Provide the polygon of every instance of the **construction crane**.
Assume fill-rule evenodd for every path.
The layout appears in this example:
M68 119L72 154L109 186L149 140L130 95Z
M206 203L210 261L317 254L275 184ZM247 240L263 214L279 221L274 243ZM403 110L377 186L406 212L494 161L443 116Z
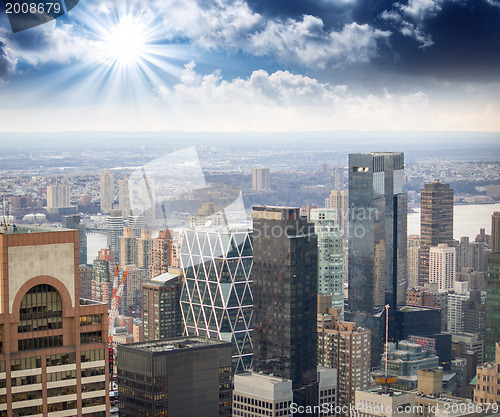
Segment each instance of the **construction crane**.
M118 283L119 270L119 266L120 265L116 264L112 290L111 307L108 317L108 336L109 358L110 379L112 384L113 379L114 369L114 362L115 354L114 350L112 337L114 332L115 319L117 314L119 304L121 300L123 292L125 281L129 270L128 269L124 272L119 284Z

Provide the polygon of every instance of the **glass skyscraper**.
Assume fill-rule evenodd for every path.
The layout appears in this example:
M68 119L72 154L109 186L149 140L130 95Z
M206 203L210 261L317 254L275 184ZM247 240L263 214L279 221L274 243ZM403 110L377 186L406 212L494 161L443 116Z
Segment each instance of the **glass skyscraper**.
M252 235L251 231L229 231L225 229L185 230L180 250L180 258L185 278L181 296L181 306L185 333L190 336L201 336L233 342L233 370L237 373L251 367L253 358L252 321L253 298L252 293L252 274L253 258Z
M366 154L349 154L349 307L351 311L371 314L388 304L395 309L398 304L404 304L406 288L407 250L407 195L403 192L404 176L404 153L381 152Z
M312 223L301 217L299 208L272 207L253 207L254 246L254 370L292 380L294 392L294 401L300 403L300 395L296 390L316 381L317 328L317 240Z

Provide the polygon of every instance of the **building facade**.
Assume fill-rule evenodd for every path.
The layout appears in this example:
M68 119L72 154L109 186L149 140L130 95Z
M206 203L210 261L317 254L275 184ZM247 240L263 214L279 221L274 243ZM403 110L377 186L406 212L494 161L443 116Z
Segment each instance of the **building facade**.
M403 192L404 174L404 153L373 153L369 154L349 154L349 310L372 314L377 309L381 309L388 304L393 312L399 304L404 304L406 290L407 256L407 195Z
M105 417L109 416L107 326L107 306L87 300L80 299L79 280L78 233L74 230L21 226L17 225L0 228L0 416L84 416Z
M343 320L344 306L344 254L342 234L339 225L335 223L336 210L331 209L312 209L310 213L310 220L315 224L315 232L317 236L318 246L318 294L332 295L332 307L340 310L340 315Z
M254 251L253 289L254 293L254 370L292 380L296 403L301 404L317 404L317 398L307 396L317 391L316 359L317 353L316 311L317 299L317 239L314 233L314 226L301 216L299 208L271 207L253 207Z
M100 209L103 214L109 214L113 207L114 195L114 174L107 171L100 174Z
M231 417L232 393L231 343L212 339L190 336L138 343L118 345L118 400L120 417L148 416L153 417L178 416Z
M144 341L156 340L173 337L182 336L184 328L180 306L180 299L183 281L181 275L167 272L154 278L149 282L142 285L142 313L144 337Z
M252 190L270 190L270 181L269 183L270 172L269 168L262 167L258 168L252 168Z
M181 306L185 335L195 335L233 342L233 367L236 374L252 367L253 350L253 336L252 314L253 300L252 289L253 277L252 273L253 259L252 233L248 231L232 231L212 229L185 231L179 253L185 279L181 297Z
M453 200L454 192L450 185L437 180L432 183L425 184L421 192L421 242L420 265L420 286L429 281L429 266L430 248L441 243L453 245Z
M111 250L114 259L118 260L120 255L120 239L123 235L124 229L124 219L121 210L111 210L110 213L106 220L107 238L107 242L108 246Z
M70 207L70 189L69 185L65 185L55 184L57 185L47 186L47 208L49 209L66 208Z
M477 367L476 383L476 387L474 391L474 403L486 406L488 404L500 404L500 343L495 343L495 360L492 362L485 363Z
M444 292L454 289L455 278L456 274L456 259L455 261L456 253L455 248L447 245L448 244L440 244L437 246L432 246L429 251L429 283L438 283L438 290Z
M370 344L371 340L370 331L356 327L355 323L342 321L333 314L334 310L330 308L325 310L318 309L317 323L318 327L318 365L336 369L338 373L338 405L347 406L354 403L354 391L367 389L371 386L370 375L371 364L370 360L371 352Z
M69 216L62 216L62 227L69 229L74 229L78 230L79 242L79 261L80 265L87 265L87 235L86 224L82 223L79 215L73 215Z

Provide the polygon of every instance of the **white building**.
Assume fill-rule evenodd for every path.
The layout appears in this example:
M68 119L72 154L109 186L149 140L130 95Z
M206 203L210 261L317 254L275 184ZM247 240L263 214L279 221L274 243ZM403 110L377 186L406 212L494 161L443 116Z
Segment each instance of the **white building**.
M386 391L380 387L364 391L356 390L355 397L355 410L350 416L357 417L416 417L416 394L414 393L395 390L390 390Z
M113 202L114 198L113 196L114 188L114 175L108 171L100 174L100 206L102 214L109 214L113 206Z
M262 167L258 168L252 168L252 190L266 190L270 189L270 185L269 180L270 172L269 168Z
M254 417L279 415L285 417L292 417L291 407L293 401L292 382L284 378L274 377L252 372L248 373L238 374L234 376L233 404L233 409L232 413L233 417L238 416L250 416Z
M57 185L59 184L51 186L47 186L47 208L51 209L54 208L66 208L70 207L70 189L69 185Z
M443 292L454 289L454 285L456 270L455 255L455 248L451 247L446 244L440 244L437 246L430 247L429 268L429 282L438 284L438 290Z

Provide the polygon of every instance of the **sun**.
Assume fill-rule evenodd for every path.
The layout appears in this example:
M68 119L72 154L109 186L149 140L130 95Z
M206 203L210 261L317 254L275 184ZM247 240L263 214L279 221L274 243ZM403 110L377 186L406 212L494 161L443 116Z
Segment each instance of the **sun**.
M137 63L143 59L146 52L147 44L147 29L144 23L130 15L127 15L120 18L119 22L111 28L104 38L105 52L106 57L113 64L129 66Z

